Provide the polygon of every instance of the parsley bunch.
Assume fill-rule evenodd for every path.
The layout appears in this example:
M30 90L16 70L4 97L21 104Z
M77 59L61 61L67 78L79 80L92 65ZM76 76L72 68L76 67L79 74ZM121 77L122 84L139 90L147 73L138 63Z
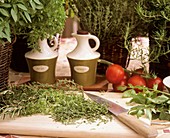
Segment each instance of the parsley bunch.
M153 88L153 89L146 87L141 86L137 86L138 89L142 90L142 92L136 93L134 89L137 87L133 86L129 86L132 88L123 93L123 98L131 98L131 99L128 103L128 104L133 103L135 103L135 107L134 105L129 111L129 114L134 115L135 115L138 117L145 116L151 120L158 119L162 120L166 120L170 121L170 94L166 92L157 90L157 86L156 84Z

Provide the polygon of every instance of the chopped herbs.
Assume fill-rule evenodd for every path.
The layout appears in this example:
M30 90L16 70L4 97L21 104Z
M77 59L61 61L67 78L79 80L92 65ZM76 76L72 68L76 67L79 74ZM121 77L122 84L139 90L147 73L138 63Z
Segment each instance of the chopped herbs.
M86 120L86 122L95 122L96 120L100 120L100 122L106 122L110 120L111 119L111 115L107 109L107 107L108 106L99 104L91 100L84 97L84 94L82 88L78 85L72 81L68 80L59 80L56 84L52 85L35 83L31 84L24 84L17 86L13 86L8 90L1 92L0 93L0 107L0 115L3 119L7 116L13 117L20 116L26 116L36 114L52 115L50 116L56 121L63 122L61 123L68 124L73 123L78 120L81 119Z

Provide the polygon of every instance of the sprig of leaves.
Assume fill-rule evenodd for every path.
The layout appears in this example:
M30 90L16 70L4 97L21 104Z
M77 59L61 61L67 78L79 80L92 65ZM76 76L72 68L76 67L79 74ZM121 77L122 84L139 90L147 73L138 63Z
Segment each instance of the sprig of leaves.
M3 42L7 40L9 42L11 42L11 34L15 34L14 35L19 32L18 28L19 29L23 27L25 28L27 25L32 23L32 18L38 10L43 9L43 7L42 3L38 0L31 0L27 1L19 0L12 0L14 1L9 0L5 0L5 1L2 2L1 0L0 5L0 42Z
M24 35L28 36L28 42L30 47L32 48L39 49L38 43L38 39L50 38L57 33L61 33L64 27L65 23L65 18L66 18L64 6L64 0L52 0L48 1L44 0L3 0L5 1L0 1L0 41L1 43L5 43L6 41L11 42L12 36L19 35Z
M82 88L78 85L72 81L68 80L59 80L56 84L52 85L36 83L28 84L24 84L17 86L13 86L8 90L4 91L0 93L0 117L5 118L6 116L13 117L26 116L36 114L40 114L49 115L56 121L62 122L62 123L66 124L73 123L78 120L81 119L85 119L85 121L90 122L96 122L94 121L99 120L102 122L106 122L110 119L111 115L108 110L106 105L102 105L92 101L91 100L84 97L84 94Z
M123 93L123 98L131 98L131 99L128 103L128 104L132 103L136 103L134 104L136 105L129 109L129 114L134 115L135 115L138 117L140 117L145 116L151 120L156 119L165 120L169 120L170 122L170 94L166 92L157 90L157 85L155 85L153 89L147 87L139 86L134 86L130 85L131 89L128 90ZM136 93L134 89L136 88L142 90L142 92Z
M150 42L149 53L148 52L149 61L147 62L159 62L159 57L164 56L169 56L170 52L170 46L169 31L170 13L170 1L168 0L140 0L137 5L136 8L136 10L138 14L143 21L144 22L148 23L148 30Z

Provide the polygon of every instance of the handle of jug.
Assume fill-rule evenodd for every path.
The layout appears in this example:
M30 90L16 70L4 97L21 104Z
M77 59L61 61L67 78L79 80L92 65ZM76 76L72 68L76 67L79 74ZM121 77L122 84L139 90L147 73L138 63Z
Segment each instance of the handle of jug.
M98 49L100 45L100 41L99 41L98 37L97 37L93 35L89 35L89 39L93 39L94 40L96 44L92 49L94 52Z
M57 51L58 50L59 38L59 34L56 34L53 38L52 40L54 44L53 48L52 46L51 48L53 51Z

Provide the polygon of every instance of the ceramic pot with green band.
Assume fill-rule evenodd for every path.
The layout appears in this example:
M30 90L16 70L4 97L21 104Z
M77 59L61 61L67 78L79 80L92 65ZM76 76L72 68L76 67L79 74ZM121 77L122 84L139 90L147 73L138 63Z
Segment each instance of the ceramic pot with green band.
M25 54L25 57L28 65L30 76L31 81L35 81L36 82L52 84L55 83L56 80L55 77L56 72L55 71L57 58L58 56L58 52L56 48L54 48L58 46L57 45L57 41L58 40L54 39L54 42L56 45L54 45L54 47L49 47L48 42L47 44L47 39L43 39L45 40L39 40L39 43L40 51L33 49Z
M95 84L96 80L96 74L97 66L97 62L98 58L94 59L86 60L77 60L68 58L69 64L70 64L71 72L71 79L72 79L77 83L83 86L88 86L94 84Z
M58 57L46 60L40 60L30 59L26 58L29 69L31 81L33 81L43 83L54 84L56 81L55 77L55 73L56 63L57 58Z
M92 35L85 31L78 31L77 34L74 33L71 35L75 37L77 41L77 45L75 49L71 52L67 54L67 57L70 65L71 75L71 79L72 79L77 83L83 86L89 86L95 84L96 80L96 74L97 66L97 62L101 54L95 51L99 48L100 42L98 38L96 36ZM92 48L90 47L89 43L89 39L93 39L95 41L96 45Z

